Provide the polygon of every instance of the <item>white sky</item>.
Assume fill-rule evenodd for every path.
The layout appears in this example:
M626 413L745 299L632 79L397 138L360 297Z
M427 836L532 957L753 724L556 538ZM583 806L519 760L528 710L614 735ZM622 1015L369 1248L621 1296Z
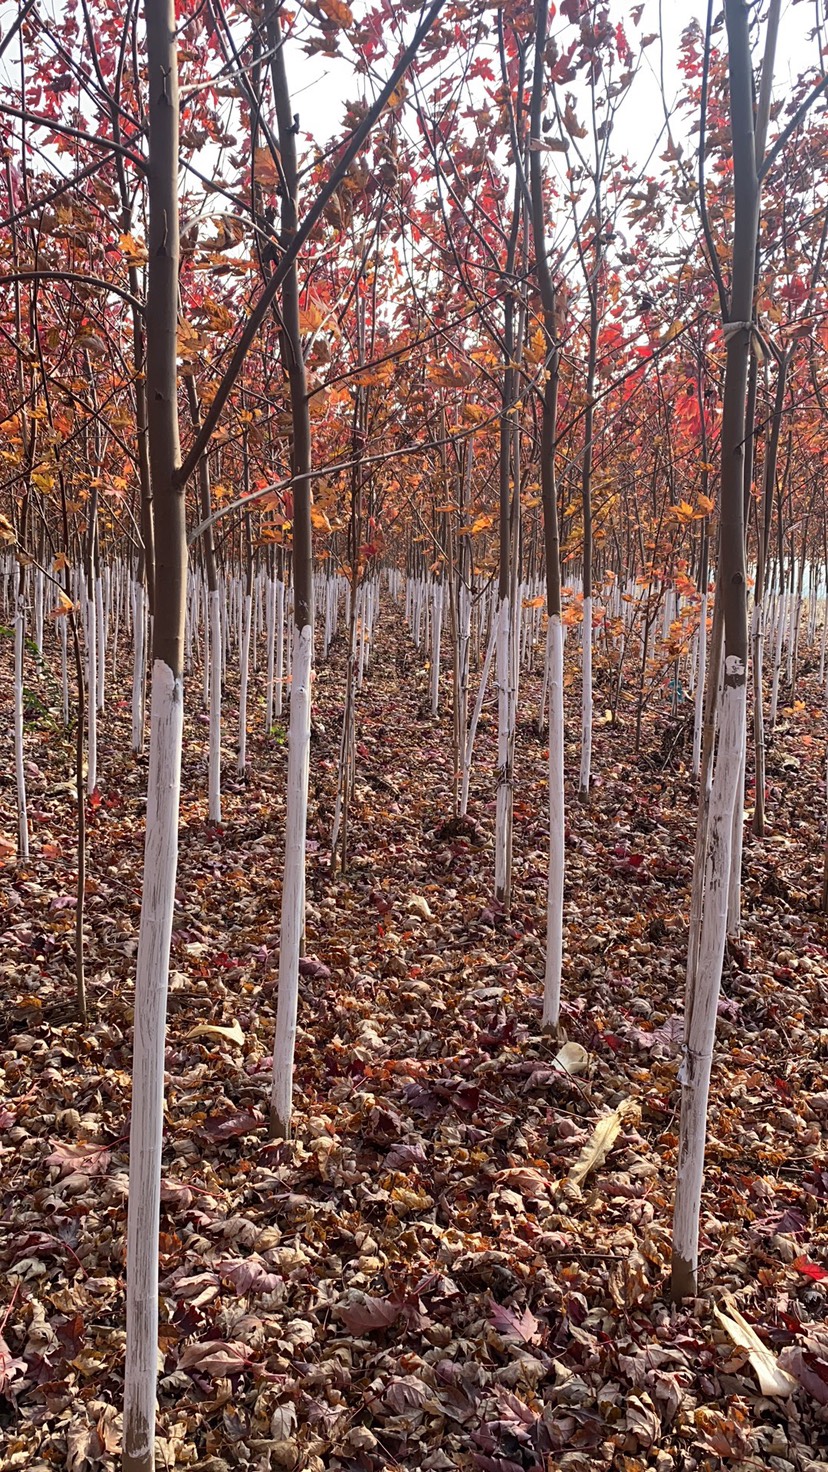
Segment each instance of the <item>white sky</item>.
M671 102L680 90L677 66L681 33L695 16L703 26L707 7L703 0L646 0L639 27L633 25L630 15L636 0L610 0L611 17L623 21L634 55L637 37L661 31L662 39L646 49L641 69L619 113L614 138L614 152L627 154L640 165L646 160L664 122L659 77L662 48L666 96ZM323 143L339 132L343 101L357 98L366 84L364 77L355 75L348 61L303 55L300 45L289 45L286 54L290 82L303 133ZM774 97L785 99L800 71L817 64L816 42L807 39L814 23L814 4L784 0L774 76ZM569 25L557 15L549 29L565 33ZM351 8L360 15L361 0L355 0ZM380 71L384 77L389 66L386 60ZM721 14L720 0L713 14ZM494 34L494 8L490 11Z
M678 92L677 60L681 33L694 16L703 24L707 0L645 0L641 22L636 28L630 16L636 0L610 0L611 19L623 21L634 54L638 37L660 31L663 39L647 48L640 71L619 112L614 135L614 153L627 153L633 163L643 166L664 123L658 73L663 63L666 95L670 101ZM341 133L343 103L361 96L367 79L355 73L349 60L306 56L300 44L288 41L286 55L290 84L304 142L310 137L323 144ZM798 73L817 62L816 43L808 38L815 20L815 3L824 9L826 0L784 0L774 83L775 97L784 99ZM19 41L16 37L0 63L0 74L16 78ZM18 11L17 0L0 0L0 37L5 33ZM62 14L65 0L39 0L38 10L43 16ZM564 37L571 28L558 13L550 23L550 33ZM362 0L352 0L352 9L358 19L367 7ZM378 64L377 74L383 80L391 64L387 59ZM405 32L409 35L416 17L409 12L405 15ZM494 37L495 9L488 12ZM714 13L721 14L722 0L717 0Z
M662 36L645 50L638 74L617 112L611 149L615 156L626 155L634 175L640 168L657 175L667 142L659 74L663 66L665 93L669 104L679 95L678 59L681 33L694 16L703 24L708 0L644 0L643 14L637 27L630 18L637 0L610 0L611 19L623 21L634 57L641 37L658 32ZM378 63L374 77L356 74L351 60L305 55L301 41L287 41L286 57L293 107L300 120L300 153L313 141L323 146L342 133L343 103L361 98L369 86L373 92L388 73L398 52L395 43L390 46L390 55ZM827 0L784 0L774 79L774 97L784 100L790 94L792 83L803 70L816 68L817 58L816 42L809 37L815 21L815 4L824 10ZM692 119L686 111L675 115L672 125L676 139L685 141L690 168L696 140L686 132ZM19 40L17 36L0 63L0 75L16 84ZM0 0L0 36L19 12L16 0ZM495 74L499 72L495 36L495 7L486 12L491 30L491 43L484 43ZM549 25L564 47L574 33L570 24L557 13ZM40 15L58 15L64 12L65 0L37 0ZM552 171L565 169L574 155L550 154L546 166ZM319 36L318 25L299 13L299 27L307 34ZM416 135L417 125L412 111L407 108L402 122L407 132ZM403 12L405 36L409 36L418 17L410 11ZM365 0L351 0L357 19L369 8ZM586 121L577 84L573 86L582 121ZM67 109L75 101L71 93L65 94ZM715 15L721 15L722 0L716 0ZM345 35L342 50L348 54L350 48ZM193 188L193 179L182 181L188 190Z

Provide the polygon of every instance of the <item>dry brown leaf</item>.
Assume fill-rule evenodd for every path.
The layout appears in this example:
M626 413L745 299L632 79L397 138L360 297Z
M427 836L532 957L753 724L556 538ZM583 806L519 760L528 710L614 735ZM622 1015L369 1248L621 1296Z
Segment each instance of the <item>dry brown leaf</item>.
M715 1316L735 1345L748 1351L748 1359L757 1377L762 1393L767 1396L789 1396L797 1390L797 1381L786 1371L779 1366L775 1354L767 1348L752 1326L746 1321L729 1296L723 1300L728 1312L723 1312L717 1305L714 1310Z

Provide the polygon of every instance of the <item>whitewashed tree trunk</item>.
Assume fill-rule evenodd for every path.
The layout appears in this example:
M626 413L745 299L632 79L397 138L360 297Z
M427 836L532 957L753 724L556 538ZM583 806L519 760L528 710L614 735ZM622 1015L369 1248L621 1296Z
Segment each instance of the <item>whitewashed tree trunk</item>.
M719 743L710 799L708 839L704 878L704 904L698 955L696 984L686 1003L684 1055L679 1075L682 1091L679 1161L677 1173L673 1240L674 1274L678 1263L695 1278L697 1272L699 1225L709 1089L727 926L728 895L732 852L733 815L745 742L745 689L743 669L739 680L732 677L740 672L728 668L721 697ZM726 664L731 667L736 657L730 656Z
M112 610L113 627L112 646L112 680L115 685L117 678L117 664L121 610L120 583L120 566L117 566L115 573L114 598ZM112 593L112 579L110 575L107 585L108 593ZM111 575L111 569L107 567L107 573Z
M742 0L725 0L733 171L734 220L729 315L721 429L720 518L717 599L723 635L723 678L719 712L719 731L704 838L703 905L696 965L690 949L685 1003L684 1054L679 1074L682 1090L670 1291L675 1300L698 1293L698 1251L707 1109L727 927L735 816L742 822L746 724L746 673L749 643L747 618L745 546L745 445L747 424L747 394L754 308L756 249L759 226L760 188L756 164L761 164L771 101L774 53L780 13L780 0L771 0L758 101L755 96L748 9Z
M745 740L743 744L736 796L733 809L730 871L728 885L727 937L734 939L738 938L741 925L741 880L744 826L744 799L746 756L746 740L747 732L745 728Z
M795 584L795 565L792 559L791 572L791 590L788 603L787 620L786 678L789 688L792 684L793 680L794 657L799 618L799 601Z
M546 954L542 1021L544 1028L557 1029L560 1021L563 944L563 910L565 847L563 662L564 639L561 618L556 614L550 617L548 627L548 656L550 717L549 722L549 859L547 893L547 921Z
M780 676L781 668L783 635L785 620L786 597L781 590L777 596L774 621L773 666L771 698L769 714L769 726L772 733L775 729L777 718Z
M432 633L431 679L431 714L436 717L439 711L440 687L440 665L443 607L443 581L435 581L432 590L433 610Z
M276 621L276 593L275 578L268 574L267 585L266 616L266 684L265 729L268 734L272 728L274 716L275 641Z
M221 635L220 640L221 662L220 669L222 682L226 677L227 666L232 623L232 584L228 585L227 581L223 581L219 587L220 609L221 618L220 623Z
M278 1003L274 1049L271 1106L271 1128L278 1138L289 1138L293 1087L293 1066L297 1025L299 960L304 930L305 889L305 849L310 741L311 677L313 642L312 625L294 631L293 677L291 686L284 873L282 898Z
M522 603L522 589L519 588L512 610L512 628L511 643L513 666L513 672L511 686L511 697L512 709L510 719L511 728L514 732L516 727L521 671L521 653L523 646L523 634L524 626Z
M35 643L38 655L42 657L43 653L44 608L45 596L45 579L42 570L38 567L35 572L34 586Z
M176 342L180 275L178 202L179 101L174 0L144 0L147 66L146 112L149 134L146 326L146 387L149 455L154 499L152 522L156 546L150 750L144 866L134 1008L133 1072L127 1237L127 1331L124 1381L123 1472L154 1472L156 1389L158 1365L158 1242L163 1124L166 1003L176 885L183 726L183 673L187 580L186 500L179 480L180 462Z
M25 612L25 592L22 567L15 619L14 710L14 738L18 823L18 857L24 860L29 858L29 839L24 749L24 661L26 617Z
M536 725L536 730L539 735L544 731L545 713L549 687L550 665L552 646L552 635L547 624L547 635L540 697Z
M97 636L97 669L96 692L97 707L99 711L103 711L105 707L106 649L107 636L106 623L104 612L102 578L97 574L95 581L95 601Z
M579 783L579 793L582 798L588 799L590 789L593 715L592 640L592 629L593 617L591 597L584 597L583 602L582 652L582 726L581 759Z
M203 605L201 617L202 639L202 702L205 709L209 709L211 669L210 648L210 596L206 579L200 582L201 598Z
M511 719L513 708L513 666L511 642L512 628L511 600L507 596L500 601L497 622L498 739L497 760L496 835L495 862L495 897L504 903L508 892L510 839L512 773L511 769L512 739Z
M365 584L364 627L364 670L366 674L370 671L370 666L373 626L374 600L374 583L369 579Z
M276 616L274 705L276 718L281 717L283 705L284 664L285 644L285 586L282 579L278 579L276 583Z
M250 658L254 674L258 673L258 664L259 646L262 630L262 574L258 573L253 586L253 604L251 645Z
M146 1430L151 1448L155 1421L158 1344L158 1233L162 1152L166 1005L177 864L183 709L183 683L164 662L155 660L152 679L152 709L143 892L135 994L127 1268L127 1356L125 1424ZM133 1445L136 1466L140 1465L141 1447Z
M137 753L142 753L144 748L145 714L144 707L145 685L146 631L145 592L143 582L136 579L133 585L133 666L132 689L132 748Z
M357 689L361 690L363 685L365 666L367 622L367 586L363 583L357 591L357 614L359 626L359 652L357 682Z
M86 606L86 642L87 700L87 793L91 795L97 786L97 713L98 709L97 690L98 657L97 652L97 606L93 589L90 597L87 587Z
M68 669L67 624L67 618L62 616L59 620L61 660L61 677L62 715L64 727L69 725L69 692Z
M708 591L705 587L702 597L698 635L698 656L695 697L693 751L692 756L692 774L695 779L699 778L700 769L707 656L707 639Z
M474 708L464 747L463 769L461 786L460 813L464 817L467 812L474 743L487 687L490 669L497 638L497 624L493 623L491 628Z
M208 593L209 617L210 683L209 704L208 808L209 822L221 823L221 716L222 694L222 657L223 643L221 593L217 589Z
M237 764L239 773L243 773L247 763L246 752L249 669L252 620L252 596L246 593L244 605L240 668L240 692L239 711L238 756Z

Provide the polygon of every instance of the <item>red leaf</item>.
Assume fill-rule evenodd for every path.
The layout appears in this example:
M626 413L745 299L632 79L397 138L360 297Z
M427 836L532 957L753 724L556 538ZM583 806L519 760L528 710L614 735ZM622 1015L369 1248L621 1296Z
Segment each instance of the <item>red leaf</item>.
M230 1282L237 1294L275 1292L282 1280L279 1275L268 1271L264 1264L254 1258L247 1259L230 1259L218 1263L217 1271L221 1278Z
M106 1174L110 1159L110 1153L108 1149L92 1142L80 1141L74 1144L57 1141L52 1141L54 1148L45 1159L45 1165L60 1167L61 1177L71 1172L89 1175Z
M359 1299L337 1306L335 1311L348 1330L355 1334L361 1334L372 1330L390 1327L400 1315L401 1305L398 1301L365 1295L361 1295Z
M316 980L329 980L331 976L330 968L316 957L310 956L303 956L299 961L299 974L303 977Z
M0 1334L0 1394L6 1395L14 1378L21 1370L25 1372L28 1367L23 1359L14 1357L5 1339Z
M178 1369L192 1368L198 1372L219 1378L242 1371L249 1362L245 1345L239 1342L204 1341L186 1347L182 1353L178 1363Z
M521 1315L514 1310L499 1304L494 1304L490 1316L490 1321L500 1333L518 1338L525 1343L531 1343L536 1337L539 1325L537 1320L527 1307Z
M798 1256L791 1264L792 1268L802 1274L816 1281L828 1279L828 1271L820 1265L811 1261L806 1256Z
M207 1118L200 1127L198 1132L217 1142L239 1137L256 1131L262 1122L262 1117L258 1111L249 1109L240 1109L223 1118L212 1116Z

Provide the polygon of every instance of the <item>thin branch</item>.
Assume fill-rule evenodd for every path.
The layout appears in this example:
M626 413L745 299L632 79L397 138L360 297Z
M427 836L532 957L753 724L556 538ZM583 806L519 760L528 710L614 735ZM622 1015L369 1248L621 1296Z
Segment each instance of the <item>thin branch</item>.
M444 0L434 0L378 96L351 138L340 159L286 249L251 313L201 427L176 476L177 485L184 485L192 474L207 446L245 361L248 352L280 288L342 179L365 142L392 94L414 58L421 43L434 24L444 4Z
M0 58L2 56L29 13L37 2L37 0L26 0L26 3L21 6L16 17L0 43Z
M466 430L455 431L452 435L418 444L409 444L395 450L379 452L375 455L358 457L332 463L304 473L300 479L311 480L334 475L360 464L364 466L376 463L384 463L402 456L450 445L481 432L500 420L499 409L485 420ZM289 475L281 480L258 489L219 508L197 526L188 536L188 545L194 544L208 527L231 512L289 488L296 477Z
M0 221L0 230L13 226L20 220L45 208L84 180L98 173L106 159L97 158L76 174L36 200L22 207Z
M133 153L129 147L70 126L59 121L27 110L14 107L10 104L0 103L0 113L15 117L22 121L31 125L45 128L51 132L90 144L108 152L118 152L143 173L146 168L146 160L139 154Z
M700 108L700 125L698 158L699 211L709 262L715 279L719 297L722 321L729 321L729 303L707 211L705 175L705 154L712 20L713 0L708 0L703 62Z
M766 155L758 172L758 181L761 183L784 147L804 119L811 107L828 89L828 76L825 76L805 99Z
M117 295L143 315L145 309L143 304L127 290L102 278L72 272L44 270L25 270L17 272L0 274L0 285L13 284L23 282L48 280L73 283L97 288Z

